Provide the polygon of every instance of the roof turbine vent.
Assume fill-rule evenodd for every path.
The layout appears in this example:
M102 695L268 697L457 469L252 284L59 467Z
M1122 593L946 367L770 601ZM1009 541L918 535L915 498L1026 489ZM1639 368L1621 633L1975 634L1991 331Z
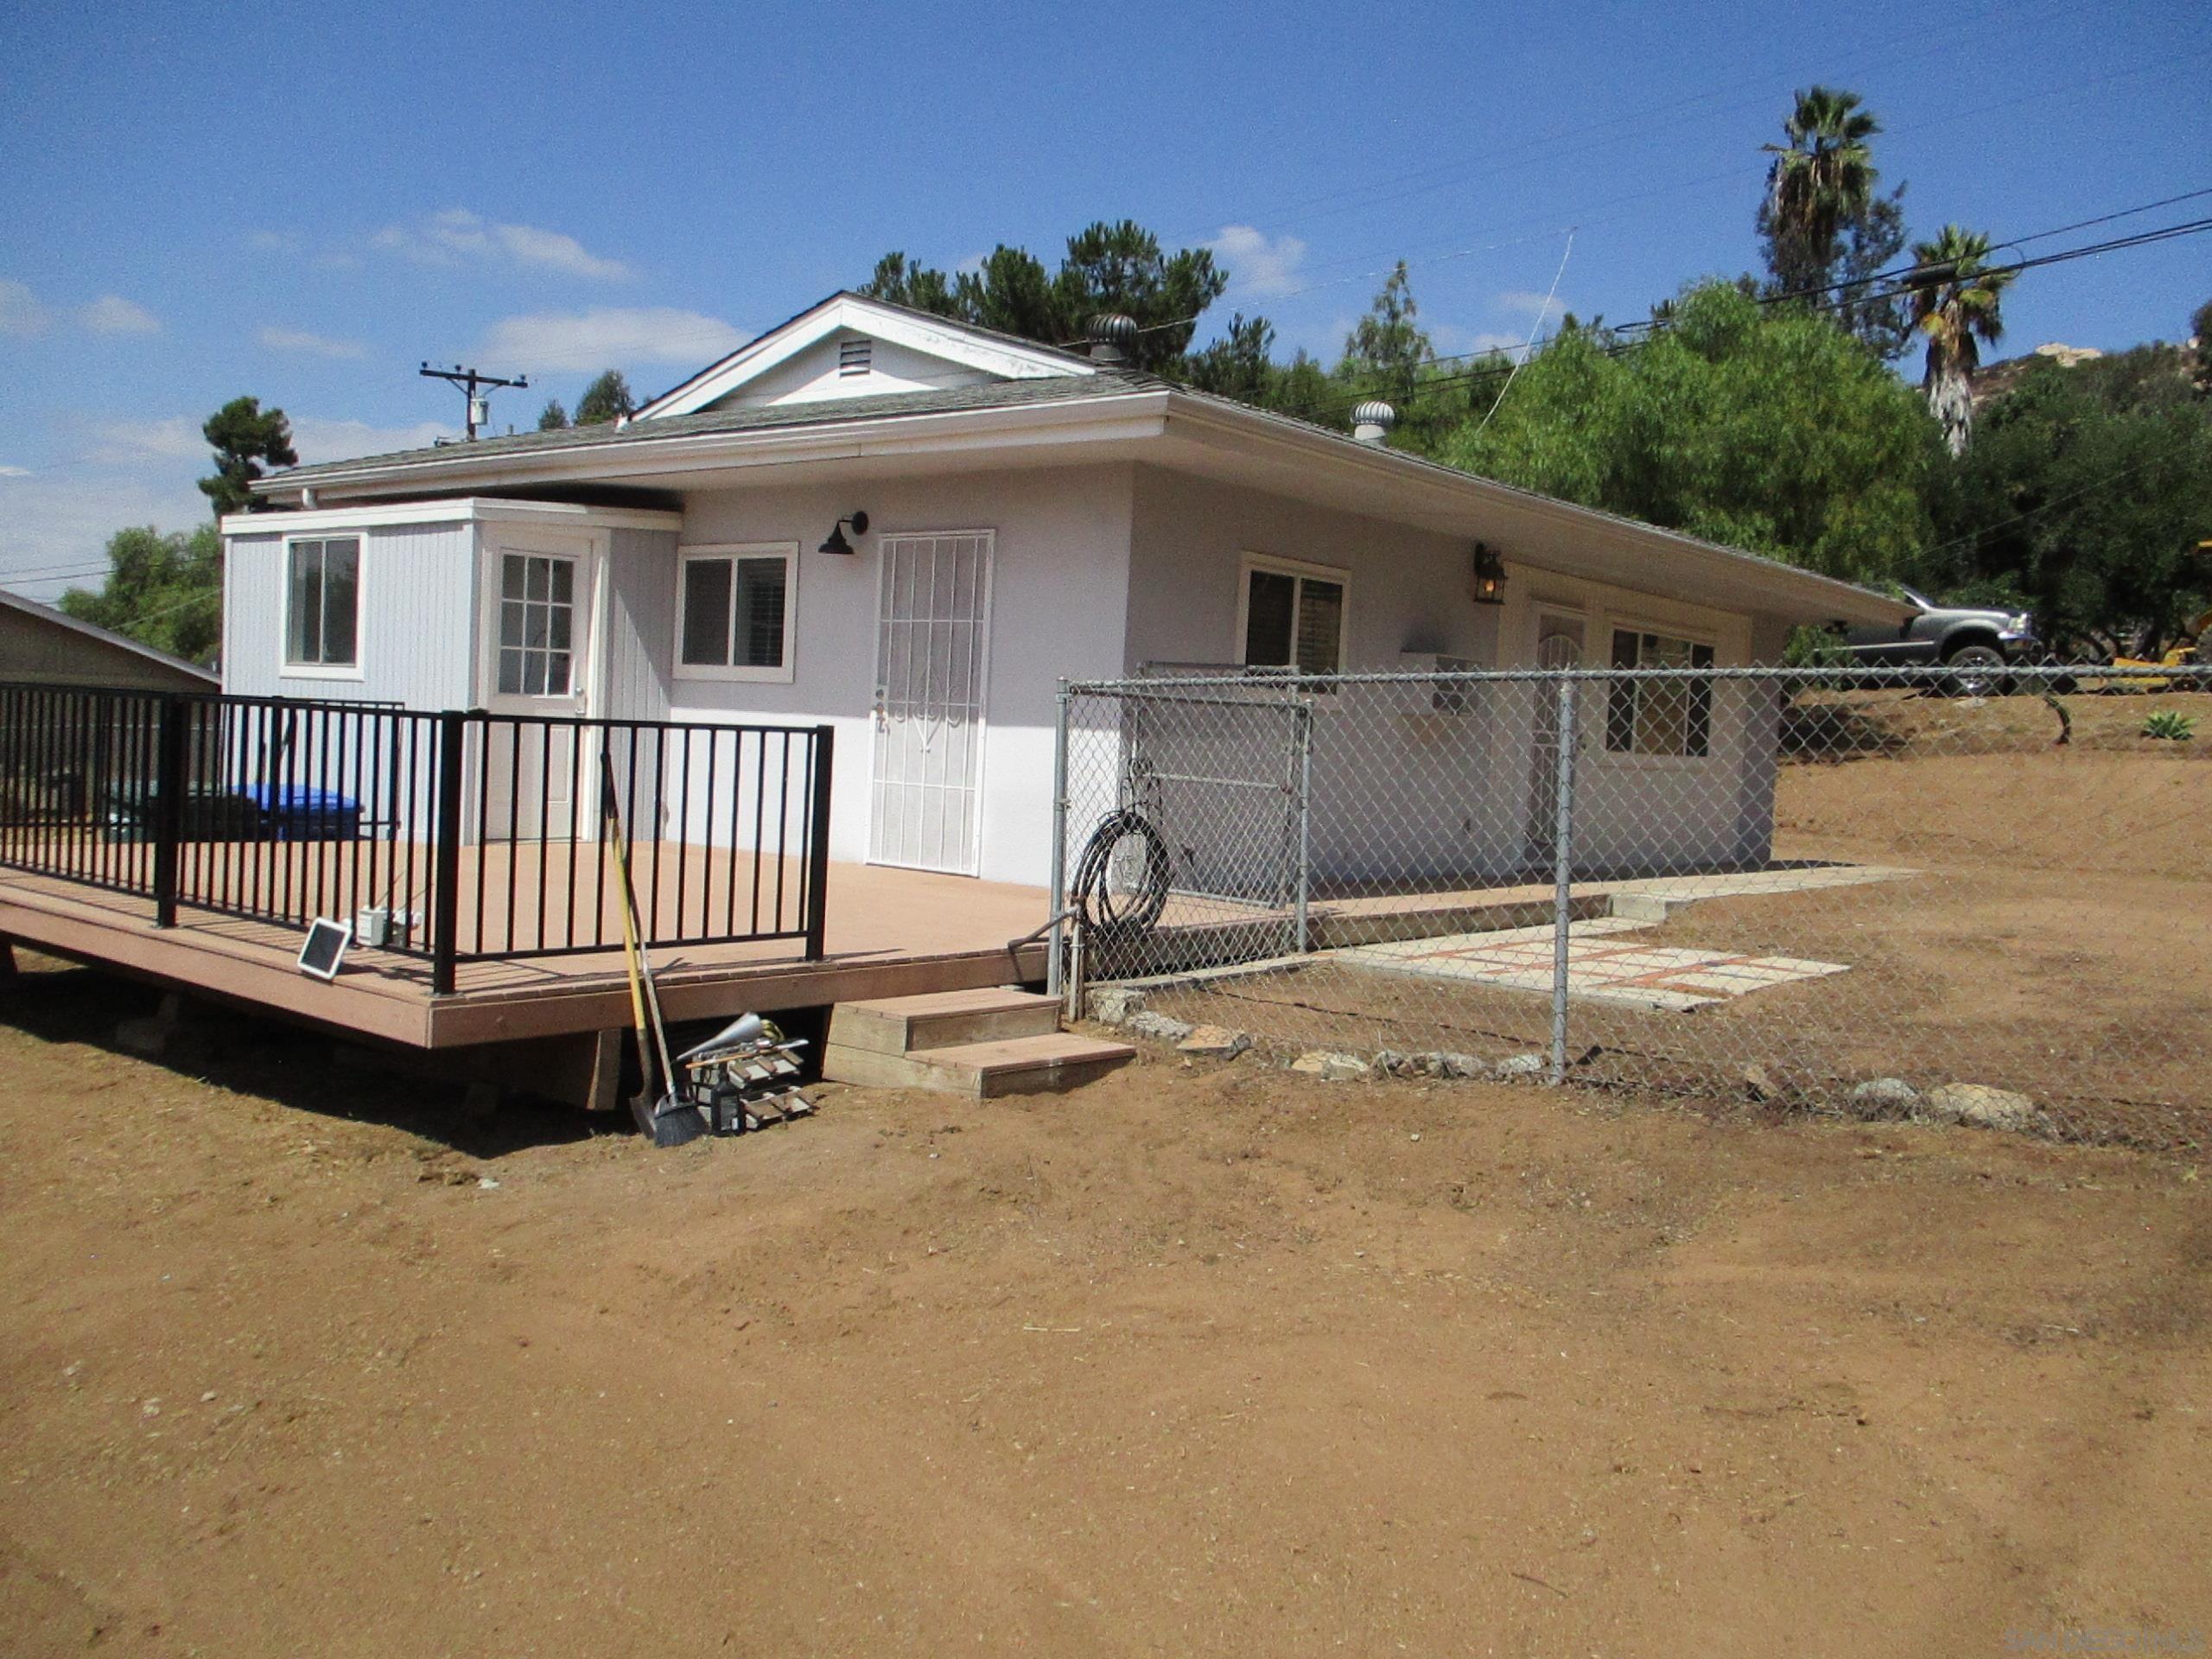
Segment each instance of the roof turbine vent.
M1132 359L1139 331L1133 319L1122 314L1103 314L1091 317L1086 330L1088 355L1095 364L1116 367Z
M1375 446L1382 446L1397 419L1396 411L1390 404L1379 399L1361 403L1352 410L1353 436L1356 441Z

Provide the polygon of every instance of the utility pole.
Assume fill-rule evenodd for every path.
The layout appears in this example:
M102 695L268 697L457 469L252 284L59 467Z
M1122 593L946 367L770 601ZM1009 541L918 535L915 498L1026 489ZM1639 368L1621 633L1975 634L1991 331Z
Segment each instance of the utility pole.
M482 391L499 388L527 389L526 376L508 379L480 373L477 370L456 365L452 370L433 369L425 360L418 372L422 377L440 378L465 388L467 402L467 435L471 442L477 438L479 427L489 422L488 397Z

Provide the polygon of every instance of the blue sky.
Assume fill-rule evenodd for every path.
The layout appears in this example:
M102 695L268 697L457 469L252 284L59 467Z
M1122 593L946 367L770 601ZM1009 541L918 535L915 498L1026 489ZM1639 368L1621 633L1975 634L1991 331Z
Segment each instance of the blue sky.
M950 267L1007 240L1052 257L1067 232L1094 218L1133 216L1174 242L1214 244L1236 280L1211 322L1240 308L1274 318L1283 341L1332 354L1395 257L1409 257L1422 315L1446 353L1527 337L1557 275L1559 304L1621 321L1698 274L1750 269L1763 156L1795 88L1820 79L1859 90L1887 127L1876 152L1922 235L1954 219L2006 238L2212 184L2212 29L2200 0L2146 3L1756 7L1711 0L1576 8L1148 5L469 6L31 5L15 0L0 86L0 582L48 597L127 523L184 529L201 517L200 421L241 391L284 407L310 460L423 442L456 425L461 394L415 374L423 358L531 378L493 404L502 429L611 365L647 393L868 271L889 247ZM2009 351L2053 339L2110 348L2184 333L2190 309L2212 294L2212 236L2028 272L2008 297ZM2202 200L2121 222L2120 231L2204 216Z

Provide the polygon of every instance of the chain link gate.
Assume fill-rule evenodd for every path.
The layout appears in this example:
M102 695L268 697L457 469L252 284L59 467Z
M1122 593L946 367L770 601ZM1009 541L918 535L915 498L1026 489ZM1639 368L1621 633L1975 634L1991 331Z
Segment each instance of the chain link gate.
M2212 671L2012 668L1997 688L1941 669L1763 670L1682 667L1319 677L1211 674L1070 685L1064 693L1057 756L1053 986L1099 1010L1230 1027L1262 1051L1328 1074L1488 1075L1798 1103L1820 1110L2006 1121L2063 1134L2196 1146L2212 1133Z

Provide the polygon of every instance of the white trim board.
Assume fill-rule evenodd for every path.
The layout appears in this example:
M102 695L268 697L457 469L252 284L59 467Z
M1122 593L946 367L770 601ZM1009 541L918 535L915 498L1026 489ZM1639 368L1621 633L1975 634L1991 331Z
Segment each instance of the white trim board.
M224 515L218 523L222 534L229 537L293 536L400 525L467 523L507 523L588 530L613 529L681 530L684 517L680 512L603 507L470 496L434 500Z

